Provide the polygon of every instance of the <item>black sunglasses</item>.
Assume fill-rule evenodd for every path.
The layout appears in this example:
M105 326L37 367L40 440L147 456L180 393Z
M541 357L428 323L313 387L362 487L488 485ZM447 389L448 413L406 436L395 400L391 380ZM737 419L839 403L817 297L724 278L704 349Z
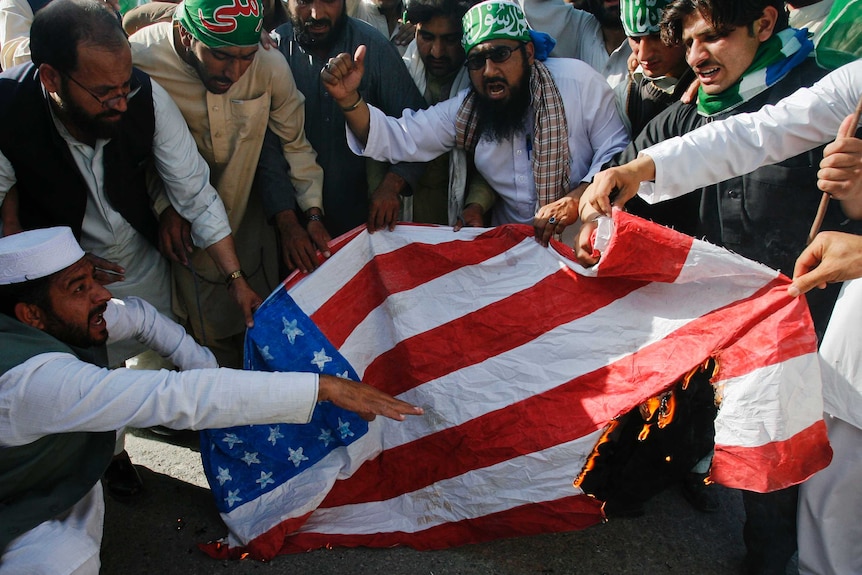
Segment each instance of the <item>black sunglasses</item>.
M515 50L523 50L525 45L523 42L516 47L502 46L496 46L482 52L468 56L464 63L468 70L474 71L484 68L488 59L497 64L507 61Z

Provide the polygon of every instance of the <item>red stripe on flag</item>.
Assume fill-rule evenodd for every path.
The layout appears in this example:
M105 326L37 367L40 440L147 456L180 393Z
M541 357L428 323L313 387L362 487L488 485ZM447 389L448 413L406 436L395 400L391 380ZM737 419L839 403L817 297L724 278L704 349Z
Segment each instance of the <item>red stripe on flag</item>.
M764 493L803 482L817 471L826 467L832 459L832 451L829 445L824 421L820 420L786 440L773 442L755 447L746 447L715 444L712 479L728 487L744 489Z
M782 329L796 330L794 323L772 321L775 304L787 297L771 284L747 299L747 306L738 302L698 318L657 342L625 358L547 391L453 427L386 450L382 455L363 464L352 477L337 482L321 506L332 507L346 504L388 499L435 482L576 439L593 432L621 413L668 388L723 346L724 342L713 337L714 325L736 325L749 322L765 322L773 331L772 351L751 358L769 362L779 362L809 351L792 344L783 347L786 338L780 337ZM415 453L440 454L445 452L446 457L417 459ZM749 363L746 367L749 372L771 363ZM374 379L366 377L366 381L377 383ZM633 386L633 381L644 382Z
M367 228L363 224L339 236L330 242L328 246L330 253L330 257L336 253L345 246L354 238ZM310 275L297 269L285 278L281 285L288 290L301 280ZM318 265L322 265L326 260L321 253L317 252L317 257Z
M311 317L335 347L341 346L356 326L390 295L411 289L465 266L474 265L503 253L526 239L525 226L506 226L493 229L480 236L481 240L467 241L460 240L438 244L411 243L402 248L375 256L318 310L313 313ZM406 271L405 262L420 262Z
M736 309L736 317L729 320L740 322L739 337L730 340L719 356L718 373L716 379L727 380L735 378L750 372L752 365L761 366L776 364L789 358L817 352L817 341L805 298L796 298L790 303L786 291L790 281L781 275L755 296L764 297L764 302L769 302L769 314L764 318L762 314L752 315L749 310L749 304L744 301L735 303L732 307ZM742 321L748 316L750 321Z
M695 239L668 228L656 224L614 208L614 233L608 246L602 255L597 276L670 283L676 279L686 263L686 256Z
M398 395L416 386L471 365L475 365L532 341L555 327L583 318L625 296L643 286L642 282L600 280L578 276L566 268L543 279L533 286L438 327L401 341L390 350L376 357L365 370L363 380L393 395ZM407 366L411 369L398 371L399 377L392 377L392 366Z
M447 523L414 533L399 532L359 534L342 534L298 533L286 539L280 553L296 553L322 547L334 546L353 547L361 546L378 547L390 547L398 545L408 545L419 550L441 549L458 545L477 543L506 537L523 536L555 532L565 532L587 528L602 521L601 502L585 495L576 495L559 500L525 505L505 511L490 514L477 518Z

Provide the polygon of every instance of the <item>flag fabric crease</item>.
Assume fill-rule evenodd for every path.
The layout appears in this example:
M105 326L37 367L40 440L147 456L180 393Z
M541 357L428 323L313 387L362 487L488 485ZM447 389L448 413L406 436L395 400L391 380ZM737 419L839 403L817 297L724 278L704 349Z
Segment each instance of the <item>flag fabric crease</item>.
M547 249L533 240L531 227L514 225L487 229L400 225L392 232L355 231L335 242L332 257L311 275L293 275L263 303L245 340L247 369L322 372L363 381L425 409L425 415L398 422L379 417L372 422L323 402L308 425L247 426L203 432L202 458L217 506L230 532L226 542L204 547L212 556L229 557L244 553L260 559L327 546L409 546L434 549L498 538L585 528L602 520L601 503L573 485L607 426L615 418L665 390L711 357L719 365L713 381L719 403L712 477L727 486L767 492L801 482L828 463L831 454L825 433L815 335L804 299L786 296L787 277L727 251L621 212L616 214L602 221L596 243L603 256L596 267L587 270L575 263L571 249L554 241Z

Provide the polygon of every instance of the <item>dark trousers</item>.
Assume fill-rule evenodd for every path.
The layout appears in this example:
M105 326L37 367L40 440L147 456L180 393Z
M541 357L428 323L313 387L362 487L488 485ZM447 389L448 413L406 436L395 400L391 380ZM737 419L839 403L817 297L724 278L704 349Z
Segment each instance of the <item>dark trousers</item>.
M785 575L788 564L797 548L797 531L796 522L798 491L798 486L794 486L769 493L759 493L742 490L743 503L746 514L743 536L747 551L746 562L746 574L751 575Z

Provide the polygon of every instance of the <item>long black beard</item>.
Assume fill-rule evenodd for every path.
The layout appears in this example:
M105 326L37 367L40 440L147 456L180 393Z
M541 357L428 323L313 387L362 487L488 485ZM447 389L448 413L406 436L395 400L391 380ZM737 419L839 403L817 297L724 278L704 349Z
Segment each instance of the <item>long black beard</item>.
M506 141L524 129L527 119L526 115L531 103L530 78L531 67L525 62L525 72L520 83L516 86L510 87L512 96L505 102L486 99L480 95L476 98L477 128L478 138L484 137L495 143Z

